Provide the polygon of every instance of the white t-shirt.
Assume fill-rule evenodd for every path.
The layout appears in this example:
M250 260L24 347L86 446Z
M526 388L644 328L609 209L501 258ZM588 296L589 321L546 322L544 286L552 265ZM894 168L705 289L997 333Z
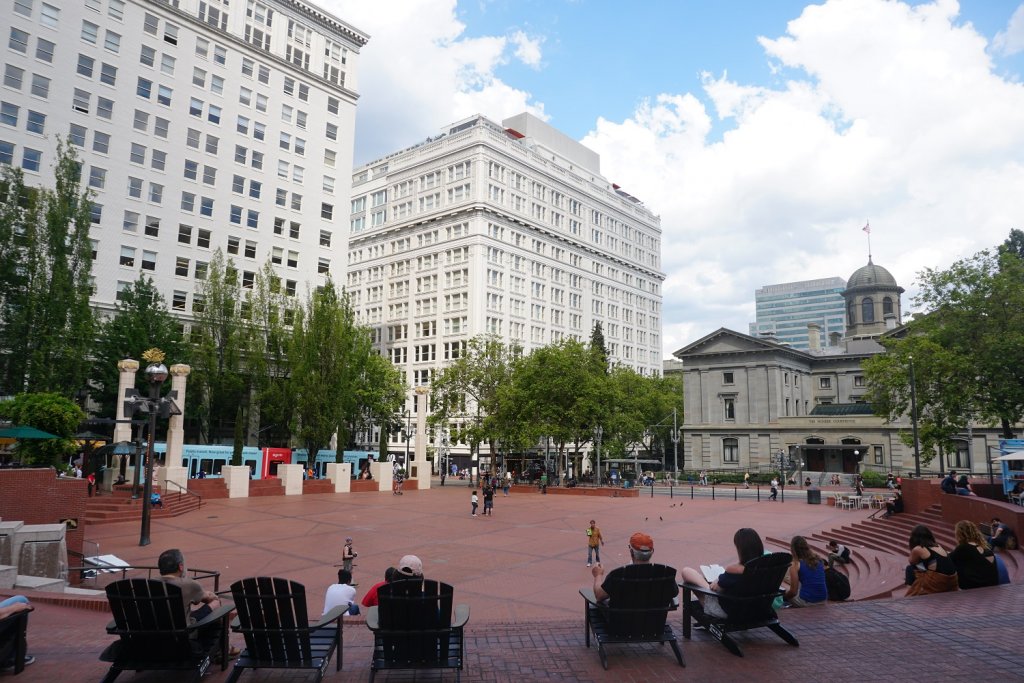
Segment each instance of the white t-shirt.
M336 606L348 606L349 603L355 601L356 593L356 589L348 584L333 584L327 589L323 614L326 614Z

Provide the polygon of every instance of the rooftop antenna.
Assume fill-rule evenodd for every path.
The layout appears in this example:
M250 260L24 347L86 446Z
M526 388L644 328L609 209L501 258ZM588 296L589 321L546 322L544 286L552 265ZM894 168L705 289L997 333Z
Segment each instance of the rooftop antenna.
M873 262L872 261L871 247L870 238L871 230L870 225L870 221L868 220L862 230L867 234L868 248L869 263Z

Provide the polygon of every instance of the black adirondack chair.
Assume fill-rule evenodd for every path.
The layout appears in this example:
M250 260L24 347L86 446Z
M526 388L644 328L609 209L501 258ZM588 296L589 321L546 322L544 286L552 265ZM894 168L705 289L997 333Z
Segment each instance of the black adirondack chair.
M25 669L25 659L27 652L27 642L26 638L29 612L33 610L31 608L10 615L0 621L0 667L9 661L13 663L13 671L15 675L19 674Z
M678 609L676 570L669 566L657 564L632 564L615 569L606 576L604 586L611 597L607 605L597 601L591 589L581 589L580 594L585 598L585 641L589 649L592 632L598 646L598 652L603 668L609 669L605 645L611 643L669 643L680 665L686 667L675 633L667 620L668 612Z
M682 583L683 593L683 637L689 640L691 636L691 621L696 622L706 629L715 639L721 642L735 655L743 656L742 650L729 633L763 627L767 627L792 646L799 646L798 640L779 623L773 604L776 597L783 594L780 585L790 566L793 557L789 553L779 552L756 558L746 563L740 582L725 596L711 591L705 586ZM730 616L724 619L706 614L694 593L717 596L722 609Z
M334 651L338 651L336 666L339 672L342 667L342 615L348 610L347 606L336 607L316 623L310 624L308 620L305 589L301 584L281 578L255 577L236 581L231 588L237 614L231 630L243 634L246 646L236 662L227 683L235 682L245 669L302 669L316 671L315 681L322 680Z
M111 683L124 670L177 670L191 673L197 681L207 672L216 653L220 654L221 670L227 669L228 631L229 614L233 608L230 604L223 605L200 621L189 625L180 587L162 580L142 579L125 579L107 585L106 592L114 620L107 627L108 634L119 636L118 640L106 648L100 656L101 661L112 663L102 683ZM210 639L205 647L198 631L210 628L218 630L218 638Z
M433 580L414 579L396 581L378 588L378 605L369 609L366 618L367 625L374 634L370 679L371 683L377 671L385 669L436 669L451 668L456 670L456 681L460 680L464 662L464 628L469 619L470 611L468 605L455 605L453 619L453 586Z

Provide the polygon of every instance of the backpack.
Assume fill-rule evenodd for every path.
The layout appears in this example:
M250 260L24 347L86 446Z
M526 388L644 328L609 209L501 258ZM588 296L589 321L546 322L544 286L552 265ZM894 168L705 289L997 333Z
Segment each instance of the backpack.
M843 601L849 598L851 594L851 588L849 578L844 574L832 568L825 568L825 581L829 600L834 601Z

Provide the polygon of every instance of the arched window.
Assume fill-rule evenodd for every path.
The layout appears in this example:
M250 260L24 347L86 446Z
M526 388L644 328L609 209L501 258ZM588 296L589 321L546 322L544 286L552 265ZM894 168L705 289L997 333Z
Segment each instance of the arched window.
M851 299L848 303L847 313L848 317L848 321L847 324L851 326L855 324L855 302Z
M809 437L804 440L807 445L824 445L824 439L816 437Z
M874 322L874 306L872 298L866 296L862 301L861 305L862 311L862 321L865 323L869 323Z
M889 297L883 297L883 315L892 314L893 312L893 300Z
M738 439L734 438L724 438L722 442L723 452L723 463L739 463L738 446Z

